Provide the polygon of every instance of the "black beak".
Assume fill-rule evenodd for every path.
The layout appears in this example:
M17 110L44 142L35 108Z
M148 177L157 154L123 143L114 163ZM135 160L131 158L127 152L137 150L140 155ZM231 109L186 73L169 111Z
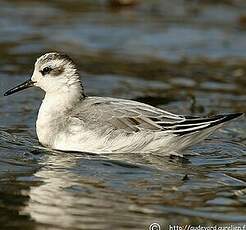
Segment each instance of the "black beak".
M4 96L7 96L19 91L29 88L35 85L33 84L36 83L31 80L28 80L23 83L11 89L4 93Z

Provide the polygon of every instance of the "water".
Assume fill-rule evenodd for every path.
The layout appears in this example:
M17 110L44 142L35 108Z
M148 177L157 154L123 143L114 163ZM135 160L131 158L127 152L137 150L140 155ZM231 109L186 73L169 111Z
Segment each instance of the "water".
M26 1L1 1L0 14L0 93L29 78L32 72L34 59L48 51L56 50L68 53L78 62L87 94L128 98L148 103L173 112L185 114L210 114L232 112L246 112L245 76L246 66L245 26L239 19L244 16L246 6L243 1L227 4L201 4L195 1L147 1L133 8L117 9L109 8L104 1ZM100 156L94 154L74 153L66 153L44 149L39 145L35 132L35 121L43 93L37 89L30 89L9 97L0 97L0 217L1 229L147 229L151 223L158 222L164 230L170 225L199 225L208 226L230 224L238 226L246 223L246 167L246 131L245 118L235 120L202 143L189 149L186 153L197 153L201 155L189 156L185 159L163 157L158 155L144 155L124 154Z

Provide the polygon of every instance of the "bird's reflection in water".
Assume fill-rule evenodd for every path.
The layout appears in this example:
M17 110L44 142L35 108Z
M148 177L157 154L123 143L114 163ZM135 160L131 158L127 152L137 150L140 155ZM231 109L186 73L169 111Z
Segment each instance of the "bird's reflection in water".
M161 199L161 195L157 193L162 185L153 184L153 178L156 178L155 174L160 176L160 165L166 173L162 171L163 183L166 183L168 189L182 184L181 179L183 172L177 178L178 173L175 166L170 159L161 160L159 156L142 156L134 154L124 154L124 157L119 155L101 156L90 154L63 152L50 152L43 160L41 169L34 174L43 182L40 186L31 187L29 194L30 198L22 213L29 214L36 222L49 225L70 229L74 228L85 229L90 229L93 225L93 229L105 229L120 226L126 223L130 226L146 228L154 219L149 215L143 219L143 214L155 212L150 208L144 207L144 199L142 200L143 204L139 205L138 201L145 197L147 204L149 199L153 200L152 195L157 196L157 201ZM141 162L147 163L147 165L139 164ZM176 179L173 174L175 171ZM134 219L131 217L134 213ZM148 192L146 188L150 189ZM125 160L119 160L120 158Z

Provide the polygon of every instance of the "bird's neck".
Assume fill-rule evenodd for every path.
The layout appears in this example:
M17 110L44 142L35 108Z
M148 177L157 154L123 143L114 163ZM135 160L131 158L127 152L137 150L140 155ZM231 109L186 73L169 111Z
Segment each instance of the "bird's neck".
M69 90L60 90L56 92L52 93L46 93L39 111L36 123L36 129L39 140L43 145L48 146L52 145L53 140L55 137L56 132L57 133L60 126L64 125L64 119L71 109L78 103L85 98L82 87L79 86L75 87L74 86L69 88Z
M46 93L40 109L40 112L44 113L47 115L54 115L54 113L62 113L70 109L76 105L77 103L85 98L85 95L82 88L81 84L77 84L77 85L70 86L69 88L60 89L59 91L55 92L50 92Z

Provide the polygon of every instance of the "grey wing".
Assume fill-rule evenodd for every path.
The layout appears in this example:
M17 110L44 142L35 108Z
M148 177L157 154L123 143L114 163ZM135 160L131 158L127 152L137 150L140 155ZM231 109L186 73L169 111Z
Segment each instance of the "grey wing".
M140 103L135 101L125 100L116 101L111 101L111 110L108 121L110 123L115 127L130 130L136 132L143 130L163 131L163 124L172 124L183 121L184 117L170 113L160 109L151 106L146 104Z
M129 133L137 132L142 130L161 131L181 135L189 134L217 125L241 115L242 114L237 114L219 115L211 117L196 117L177 115L149 105L135 101L111 98L89 97L83 107L83 109L88 117L87 123L93 123L94 125L98 125L102 127L110 127L115 130L123 130ZM83 116L80 109L79 117Z

